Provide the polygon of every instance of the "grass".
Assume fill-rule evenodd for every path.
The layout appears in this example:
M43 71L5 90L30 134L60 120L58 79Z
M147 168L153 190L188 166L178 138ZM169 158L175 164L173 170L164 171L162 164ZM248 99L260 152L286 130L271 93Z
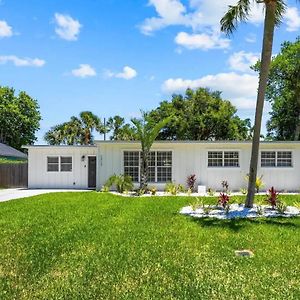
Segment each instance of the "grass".
M300 299L300 218L286 219L236 220L219 221L212 219L194 219L178 214L179 209L192 201L189 197L124 198L112 195L93 192L89 193L57 193L0 203L0 299L173 299ZM253 258L243 258L234 256L234 250L249 248L256 254ZM288 203L300 202L300 195L296 196L281 196ZM215 201L207 198L204 201Z

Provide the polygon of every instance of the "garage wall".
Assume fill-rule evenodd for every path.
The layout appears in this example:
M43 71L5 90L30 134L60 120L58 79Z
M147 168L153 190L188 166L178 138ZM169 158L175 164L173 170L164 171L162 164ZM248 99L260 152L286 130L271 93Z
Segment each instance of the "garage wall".
M82 146L69 146L71 147L63 146L34 146L28 148L28 188L59 188L86 189L88 186L88 155L97 155L97 147L93 146L84 147ZM47 172L47 156L72 156L72 172ZM82 156L86 156L83 162L82 160Z

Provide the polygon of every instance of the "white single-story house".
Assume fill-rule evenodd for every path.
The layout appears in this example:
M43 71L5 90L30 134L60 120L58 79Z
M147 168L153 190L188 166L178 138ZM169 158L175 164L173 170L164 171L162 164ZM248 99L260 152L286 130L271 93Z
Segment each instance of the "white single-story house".
M84 189L88 188L100 190L110 176L114 174L129 174L137 187L140 177L140 141L96 141L94 146L25 146L28 150L28 188L73 188ZM149 170L150 175L149 186L155 186L160 190L164 189L166 183L171 181L185 185L188 175L196 174L197 185L202 185L217 190L221 189L221 181L228 180L231 190L239 190L248 186L245 177L249 170L251 150L251 142L227 141L156 141L152 146ZM263 180L266 188L273 186L278 190L291 191L298 191L300 187L300 142L261 142L259 158L258 176L263 175Z

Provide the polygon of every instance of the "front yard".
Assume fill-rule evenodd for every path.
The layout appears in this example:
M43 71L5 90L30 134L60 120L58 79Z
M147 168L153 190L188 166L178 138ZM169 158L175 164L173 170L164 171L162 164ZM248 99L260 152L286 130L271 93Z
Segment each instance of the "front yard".
M57 193L0 203L0 299L251 299L300 299L300 218L261 219L257 220L230 220L196 219L178 214L178 210L192 202L190 197L159 197L129 198L103 193ZM234 251L240 249L251 249L254 253L254 258L235 257ZM300 201L300 196L281 196L290 205ZM214 198L204 198L206 202L216 203Z

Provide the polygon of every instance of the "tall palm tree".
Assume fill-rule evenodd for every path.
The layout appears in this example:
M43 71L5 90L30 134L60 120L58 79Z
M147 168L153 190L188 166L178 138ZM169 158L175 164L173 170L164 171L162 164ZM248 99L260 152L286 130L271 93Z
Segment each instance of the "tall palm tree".
M172 118L171 116L164 119L156 123L148 117L147 113L143 112L142 119L137 119L135 118L131 120L136 128L137 132L137 136L141 143L141 172L140 189L147 190L149 174L149 161L150 151L153 144L158 135L161 130Z
M233 6L229 6L229 9L220 22L221 24L221 31L231 35L236 29L239 22L247 20L251 11L251 4L255 3L263 5L265 10L264 28L262 52L261 53L261 65L259 79L259 83L256 106L254 130L252 142L252 148L249 175L248 191L245 206L248 207L253 207L255 191L255 183L257 175L257 169L259 153L259 146L264 102L268 77L270 66L272 53L274 32L275 26L279 25L282 19L286 6L286 0L238 0L237 4Z
M100 132L104 132L104 128L101 121L99 117L89 111L84 111L80 113L80 119L82 126L82 144L86 145L94 143L93 142L93 137L92 133L94 130Z

